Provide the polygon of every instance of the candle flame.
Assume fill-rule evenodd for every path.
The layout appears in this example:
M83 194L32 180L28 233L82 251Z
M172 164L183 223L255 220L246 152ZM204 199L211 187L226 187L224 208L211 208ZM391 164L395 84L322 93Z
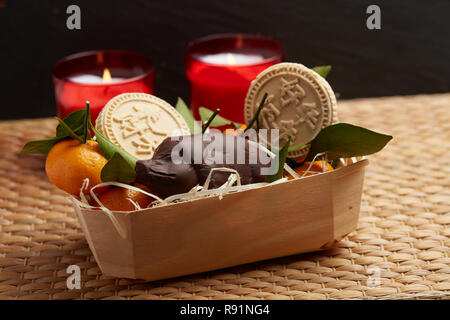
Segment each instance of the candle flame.
M105 68L103 74L103 82L106 83L110 83L112 79L111 74L108 68Z
M235 65L236 63L235 59L232 53L227 53L227 63L230 65Z

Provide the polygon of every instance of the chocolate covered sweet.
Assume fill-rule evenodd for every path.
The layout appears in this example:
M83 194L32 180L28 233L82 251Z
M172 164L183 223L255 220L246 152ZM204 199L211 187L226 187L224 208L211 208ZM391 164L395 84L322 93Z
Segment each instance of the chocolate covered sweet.
M239 173L241 185L266 181L262 168L270 166L270 158L254 145L250 145L247 139L239 136L227 135L220 133L213 134L202 134L173 137L166 138L156 149L151 160L139 160L136 165L136 181L146 186L163 197L187 192L197 185L203 185L213 168L230 168L235 170ZM217 188L226 183L231 172L213 171L208 188Z

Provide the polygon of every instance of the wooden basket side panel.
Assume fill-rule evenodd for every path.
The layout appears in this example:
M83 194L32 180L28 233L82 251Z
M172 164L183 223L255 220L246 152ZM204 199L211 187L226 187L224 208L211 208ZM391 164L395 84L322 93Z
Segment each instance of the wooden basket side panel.
M365 166L368 161L364 161L327 173L251 190L223 195L221 200L215 197L128 213L116 214L117 219L127 231L127 240L121 237L106 214L97 210L76 209L90 246L104 275L155 280L217 269L266 259L323 249L329 244L342 237L355 229L359 212Z
M332 195L334 218L334 239L338 241L356 229L358 221L360 209L363 187L365 169L365 165L367 165L367 160L363 160L361 163L357 163L349 166L347 170L343 170L332 176Z
M91 210L80 208L76 205L74 205L77 211L90 247L102 272L107 275L134 278L135 276L135 260L131 235L130 220L130 216L126 214L116 214L118 221L127 231L127 239L121 237L109 218L105 213L98 210Z
M132 225L137 265L137 277L149 280L159 279L211 270L272 258L317 250L325 243L333 240L333 216L329 176L322 175L313 179L295 180L280 184L248 191L224 195L222 199L210 198L164 207L151 209L137 214L133 214Z
M81 209L76 203L72 201L73 203L74 210L77 216L81 226L83 232L85 236L89 246L93 254L96 261L99 261L98 255L96 249L96 248L90 235L86 221L84 217L84 214L81 213Z

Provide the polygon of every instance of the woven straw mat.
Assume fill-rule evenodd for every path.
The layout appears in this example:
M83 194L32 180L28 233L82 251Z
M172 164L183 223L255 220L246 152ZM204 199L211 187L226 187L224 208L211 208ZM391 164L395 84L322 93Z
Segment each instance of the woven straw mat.
M293 256L249 264L217 271L154 282L112 278L102 275L83 235L71 204L64 194L49 182L44 171L44 157L31 155L23 156L16 155L26 141L53 135L56 123L53 119L0 121L0 299L240 299L422 299L427 298L450 299L450 194L449 189L450 163L450 94L440 94L339 101L340 120L395 136L383 151L369 157L358 229L328 251ZM83 273L81 290L68 290L66 268L72 264L78 265Z

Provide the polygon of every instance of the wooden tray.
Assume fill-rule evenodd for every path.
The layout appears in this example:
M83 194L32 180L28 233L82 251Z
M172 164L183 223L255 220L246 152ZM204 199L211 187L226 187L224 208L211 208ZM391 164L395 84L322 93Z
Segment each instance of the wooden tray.
M224 194L222 200L215 196L125 213L115 212L115 216L126 233L125 239L120 235L107 214L99 210L82 208L74 201L74 207L91 249L103 273L111 276L150 280L156 280L223 268L276 257L326 249L355 229L358 221L364 177L364 169L369 161L363 160L333 171L248 190Z

